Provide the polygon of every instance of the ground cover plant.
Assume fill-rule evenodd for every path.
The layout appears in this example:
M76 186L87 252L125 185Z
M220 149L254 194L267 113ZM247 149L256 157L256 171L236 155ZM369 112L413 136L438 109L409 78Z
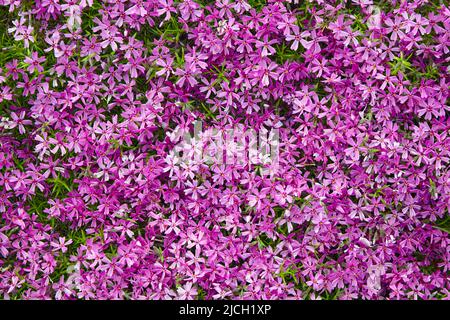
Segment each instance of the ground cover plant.
M450 259L450 132L449 83L450 7L448 1L346 0L291 1L271 0L183 0L0 0L0 299L448 299ZM191 139L178 154L177 146L198 124L217 135L239 127L241 131L277 132L276 170L266 171L272 164L257 155L259 162L231 162L196 154L195 143L210 142L216 153L240 149L237 144L218 145L206 133L201 140Z

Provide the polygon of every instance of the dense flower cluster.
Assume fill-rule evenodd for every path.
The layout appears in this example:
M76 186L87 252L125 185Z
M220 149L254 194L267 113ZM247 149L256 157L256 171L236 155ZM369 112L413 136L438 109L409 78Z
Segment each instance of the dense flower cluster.
M223 0L211 1L189 0L0 0L0 297L7 299L394 299L445 299L449 297L450 241L450 129L449 84L450 8L438 1L306 0ZM276 128L279 133L279 168L274 175L261 174L264 164L251 167L237 163L181 162L172 152L178 142L175 132L191 132L195 121L220 132L239 125L249 129Z

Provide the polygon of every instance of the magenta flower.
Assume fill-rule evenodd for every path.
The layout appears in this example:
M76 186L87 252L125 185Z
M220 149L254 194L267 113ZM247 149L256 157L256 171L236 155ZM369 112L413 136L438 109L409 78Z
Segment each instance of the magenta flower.
M37 52L32 52L31 57L26 57L24 61L26 63L29 65L27 69L27 71L31 73L35 71L39 72L43 72L45 70L44 69L41 65L42 62L45 62L45 57L39 57Z

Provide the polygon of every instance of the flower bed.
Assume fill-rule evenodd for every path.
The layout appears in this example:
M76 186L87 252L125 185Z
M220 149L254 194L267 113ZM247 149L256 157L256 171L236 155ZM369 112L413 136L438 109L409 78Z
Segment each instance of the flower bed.
M450 8L439 1L374 1L370 0L326 1L235 0L203 1L0 0L0 299L447 299L449 294L450 242L450 133L449 82Z

